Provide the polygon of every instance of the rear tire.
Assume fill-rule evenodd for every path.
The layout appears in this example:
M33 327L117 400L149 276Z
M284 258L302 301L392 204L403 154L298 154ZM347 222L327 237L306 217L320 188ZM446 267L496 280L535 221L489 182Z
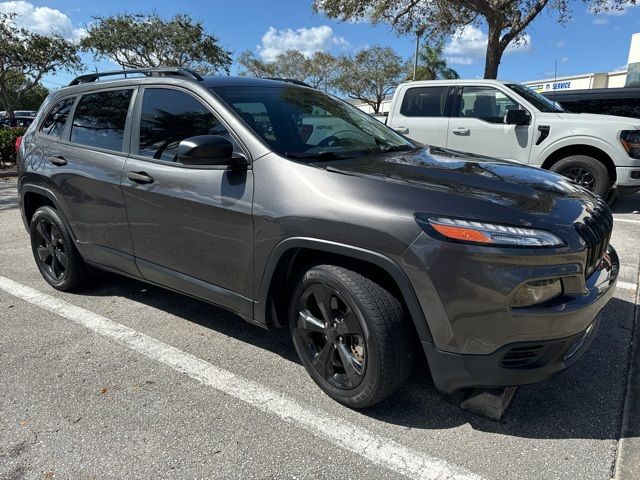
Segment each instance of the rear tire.
M73 240L59 214L56 210L48 206L43 206L36 210L30 224L30 231L32 251L37 265L43 277L53 288L63 291L71 291L80 286L87 279L87 271L84 261L76 248Z
M316 265L308 270L299 280L291 301L289 316L289 323L294 345L303 365L317 385L328 395L344 405L355 408L369 407L383 400L399 388L411 374L414 356L413 343L402 303L387 290L368 278L354 271L336 265Z
M607 167L600 161L592 157L584 155L573 155L561 159L551 166L550 170L570 178L580 185L586 188L602 198L606 197L612 185L612 182Z

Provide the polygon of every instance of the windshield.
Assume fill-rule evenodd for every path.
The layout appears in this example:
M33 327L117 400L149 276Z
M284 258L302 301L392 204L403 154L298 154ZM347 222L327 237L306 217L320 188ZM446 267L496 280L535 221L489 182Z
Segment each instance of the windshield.
M263 87L217 87L212 90L241 117L243 121L277 153L290 158L309 159L330 159L351 158L378 152L409 150L417 147L380 122L347 103L317 91L292 85L283 85Z
M506 86L521 96L541 112L561 112L565 111L560 107L560 105L550 100L526 86L519 84L507 84Z

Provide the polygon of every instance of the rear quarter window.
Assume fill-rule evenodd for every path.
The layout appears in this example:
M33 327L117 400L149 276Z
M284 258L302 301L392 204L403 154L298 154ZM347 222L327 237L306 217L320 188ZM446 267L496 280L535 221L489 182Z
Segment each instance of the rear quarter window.
M419 87L409 88L406 92L403 99L400 112L402 115L410 117L441 117L445 116L448 88L447 86L436 86L432 87Z
M41 133L55 137L60 138L62 134L76 97L70 97L58 101L49 112L42 124L40 131Z
M116 151L122 151L123 147L124 133L127 115L133 93L131 89L125 89L86 94L82 96L75 111L71 131L70 141L74 143Z

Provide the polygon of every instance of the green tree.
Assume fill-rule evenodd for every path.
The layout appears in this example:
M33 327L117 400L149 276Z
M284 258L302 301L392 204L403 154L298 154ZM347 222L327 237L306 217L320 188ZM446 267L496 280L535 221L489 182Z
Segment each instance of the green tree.
M403 34L415 32L424 29L430 38L443 38L456 32L466 25L486 25L488 32L484 78L497 78L498 70L503 54L509 45L525 42L525 30L544 9L556 11L560 24L566 23L571 18L571 6L576 5L588 6L593 13L609 10L620 10L630 4L635 4L637 0L432 0L314 0L313 9L324 13L330 17L347 21L360 20L368 20L375 24L388 23L399 33Z
M375 113L379 113L381 104L385 97L393 91L402 77L403 69L403 60L389 47L373 46L359 51L354 56L344 55L338 60L339 70L333 83L336 88L351 98L359 100L371 106Z
M418 55L418 65L416 71L416 80L458 79L459 75L456 71L448 66L446 59L442 56L443 48L443 43L441 42L435 45L423 44ZM408 73L406 79L409 80L413 79L413 70L414 60L413 57L407 65L407 69Z
M15 104L14 110L35 110L37 111L50 92L47 88L40 84L36 84L32 89L30 89L21 96L19 103ZM20 87L25 81L23 76L19 73L10 76L11 80L8 88L10 92L9 96L13 98L17 98Z
M80 69L82 64L77 53L78 49L77 45L57 35L46 35L36 34L15 25L13 14L0 14L0 80L0 103L9 116L13 116L14 110L22 104L24 99L40 86L40 82L44 76L61 70L74 71Z
M329 53L320 51L308 57L296 50L289 50L276 56L274 60L269 62L259 59L253 52L245 51L238 56L238 63L243 67L239 75L267 78L283 78L292 79L304 82L315 88L327 91L331 90L337 73L338 63L337 59Z
M113 16L95 18L81 42L83 49L93 51L97 58L107 57L125 68L138 68L168 66L189 68L204 74L215 73L221 71L228 73L232 62L230 52L221 47L217 38L206 33L203 24L195 21L187 14L178 14L168 21L156 14L142 14L120 13Z

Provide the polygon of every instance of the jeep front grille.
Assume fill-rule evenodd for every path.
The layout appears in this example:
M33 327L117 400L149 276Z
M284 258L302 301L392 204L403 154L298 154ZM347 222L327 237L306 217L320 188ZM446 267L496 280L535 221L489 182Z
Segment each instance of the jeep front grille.
M585 277L588 277L596 268L600 262L608 246L610 239L613 226L613 217L607 205L600 200L597 205L593 207L590 216L584 218L583 222L576 224L576 228L584 240L587 246L587 258L585 268Z

